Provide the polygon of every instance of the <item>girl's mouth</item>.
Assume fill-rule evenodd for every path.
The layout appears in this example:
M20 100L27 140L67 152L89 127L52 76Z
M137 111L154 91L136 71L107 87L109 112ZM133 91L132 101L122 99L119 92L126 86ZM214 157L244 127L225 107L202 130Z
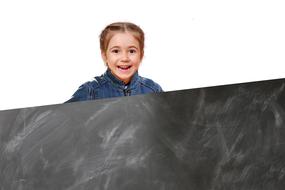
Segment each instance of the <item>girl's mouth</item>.
M131 67L130 65L120 65L122 66L118 66L117 65L118 69L125 71L129 70Z

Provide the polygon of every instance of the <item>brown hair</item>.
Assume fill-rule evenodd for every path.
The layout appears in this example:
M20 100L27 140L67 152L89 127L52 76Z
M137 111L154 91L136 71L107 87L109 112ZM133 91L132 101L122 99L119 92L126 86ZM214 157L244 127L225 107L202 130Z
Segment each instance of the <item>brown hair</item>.
M100 37L100 46L101 52L106 52L107 48L111 38L113 37L115 33L120 32L131 32L136 39L138 40L140 47L141 52L141 56L143 56L144 48L144 33L142 29L138 26L132 23L128 22L116 22L110 24L104 28L99 37Z

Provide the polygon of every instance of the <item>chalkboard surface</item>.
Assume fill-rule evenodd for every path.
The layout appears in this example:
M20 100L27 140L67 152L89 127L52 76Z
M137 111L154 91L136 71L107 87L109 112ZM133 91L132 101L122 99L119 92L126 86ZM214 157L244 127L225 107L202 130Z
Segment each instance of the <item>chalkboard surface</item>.
M1 111L0 116L0 190L179 190L284 190L285 184L285 79L273 80L186 90L92 101Z

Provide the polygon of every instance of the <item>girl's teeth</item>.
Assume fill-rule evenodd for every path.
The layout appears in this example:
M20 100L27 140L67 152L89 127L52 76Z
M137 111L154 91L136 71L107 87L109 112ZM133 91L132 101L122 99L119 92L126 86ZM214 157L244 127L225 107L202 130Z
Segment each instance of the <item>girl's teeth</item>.
M121 69L122 69L126 70L130 68L130 66L117 66Z

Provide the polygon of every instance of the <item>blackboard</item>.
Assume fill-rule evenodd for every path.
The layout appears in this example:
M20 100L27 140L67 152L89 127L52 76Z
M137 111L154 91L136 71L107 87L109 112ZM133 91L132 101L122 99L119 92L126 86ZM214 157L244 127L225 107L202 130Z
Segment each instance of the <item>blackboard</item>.
M117 98L9 110L0 112L0 190L147 190L269 190L283 190L285 186L285 79L271 80L193 89Z

